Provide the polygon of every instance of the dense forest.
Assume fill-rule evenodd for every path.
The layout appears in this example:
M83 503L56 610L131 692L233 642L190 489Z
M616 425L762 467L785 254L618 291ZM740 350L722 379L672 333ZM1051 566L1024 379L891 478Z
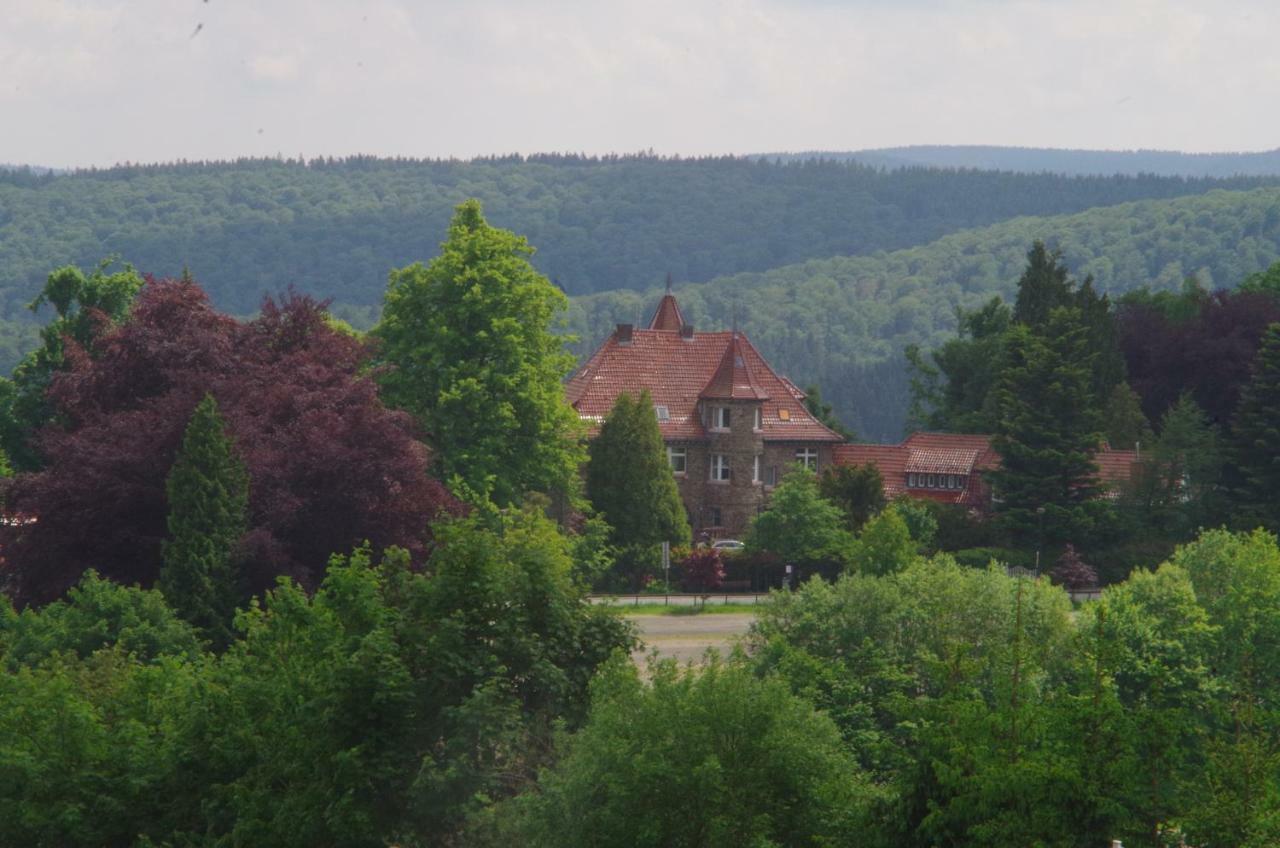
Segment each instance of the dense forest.
M767 154L763 157L773 161L797 161L816 158L839 161L849 161L890 169L927 167L1083 175L1144 174L1192 177L1226 177L1246 175L1274 175L1280 173L1280 150L1239 153L1190 153L1160 150L1080 150L972 145L920 145L844 152L817 151L800 153Z
M697 327L727 327L735 319L778 369L802 383L818 383L840 418L868 440L897 440L909 403L902 351L907 344L935 347L956 331L956 308L972 308L996 294L1009 298L1024 267L1027 247L1037 238L1062 251L1067 266L1081 279L1091 275L1098 291L1117 293L1143 288L1175 290L1191 275L1207 288L1231 287L1280 258L1280 190L1260 189L1247 192L1213 192L1202 196L1121 205L1052 218L1027 217L948 236L928 245L884 254L809 261L764 272L739 274L676 289L683 311ZM657 288L644 292L615 291L575 299L571 324L587 348L618 323L645 318L659 296Z
M522 234L538 249L534 265L570 295L651 286L667 274L691 282L813 259L891 250L927 243L949 233L1022 215L1054 215L1131 201L1280 184L1280 177L1215 180L1151 177L1067 177L914 169L889 172L855 163L811 161L788 165L730 157L682 160L645 156L618 157L536 156L454 161L417 161L359 158L336 161L255 160L114 168L61 175L0 171L0 318L13 318L36 292L51 267L71 263L88 266L113 253L156 276L174 276L187 265L220 307L241 315L255 310L262 295L290 284L315 295L365 307L378 302L389 270L431 253L454 205L471 196L481 200L495 222Z

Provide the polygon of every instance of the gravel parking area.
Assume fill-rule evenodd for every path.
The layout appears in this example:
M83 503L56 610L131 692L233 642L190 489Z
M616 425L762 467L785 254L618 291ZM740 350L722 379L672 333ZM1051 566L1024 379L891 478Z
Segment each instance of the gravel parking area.
M724 613L699 615L644 615L629 617L639 628L644 646L633 655L640 663L655 648L662 657L674 657L680 662L699 661L707 648L714 648L726 655L747 631L755 616L750 613Z

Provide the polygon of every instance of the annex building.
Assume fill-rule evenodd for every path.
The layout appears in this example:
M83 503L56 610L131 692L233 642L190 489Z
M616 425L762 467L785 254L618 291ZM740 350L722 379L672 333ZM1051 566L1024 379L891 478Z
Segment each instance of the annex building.
M923 432L915 432L896 445L850 443L837 446L834 452L834 464L852 466L875 465L882 476L886 500L905 495L959 505L980 513L989 512L992 506L992 489L987 473L1000 468L1001 458L993 446L991 435ZM1098 469L1098 480L1105 497L1116 497L1123 486L1132 479L1139 457L1135 450L1117 450L1104 443L1093 457Z
M695 536L740 536L765 505L770 491L791 464L800 463L818 471L833 462L833 451L844 439L818 421L804 405L804 391L772 369L744 333L739 331L699 332L685 320L674 296L668 291L645 329L622 323L573 376L566 387L568 401L594 433L620 394L649 391L668 455Z
M882 475L886 499L907 495L960 505L980 514L991 511L992 493L987 473L1001 465L990 435L917 432L897 445L849 443L816 419L804 404L805 392L773 369L741 331L699 332L684 319L675 297L668 290L645 329L621 323L566 384L567 399L593 435L622 393L649 392L672 470L696 538L740 537L764 506L773 487L792 464L800 463L818 472L831 465L876 465ZM1095 456L1103 489L1112 498L1132 476L1138 454L1104 445Z

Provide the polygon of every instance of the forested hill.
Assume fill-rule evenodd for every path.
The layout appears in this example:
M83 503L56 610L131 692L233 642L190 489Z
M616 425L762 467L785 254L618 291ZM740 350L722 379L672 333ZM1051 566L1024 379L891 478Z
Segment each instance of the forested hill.
M68 262L87 266L112 253L157 276L177 275L186 264L222 308L243 314L255 310L263 293L294 284L302 290L352 305L380 302L389 269L435 255L455 203L479 197L491 222L525 235L538 250L534 263L571 294L651 286L670 273L680 280L699 281L811 259L900 249L1019 215L1051 215L1128 201L1280 184L1280 178L1212 180L1149 177L1068 177L915 169L890 172L854 163L812 161L787 165L739 158L683 160L645 156L597 158L542 156L461 161L408 161L365 158L304 163L281 160L129 167L43 176L27 171L0 173L0 318L12 318L30 300L51 268Z
M821 151L787 154L768 154L764 157L776 161L798 161L816 159L857 162L871 166L892 169L925 167L1082 175L1146 174L1193 177L1227 177L1239 175L1280 175L1280 150L1240 153L1189 153L1159 150L1082 150L989 146L909 146L844 152Z
M1229 287L1280 259L1280 188L1240 192L1215 191L1203 196L1126 204L1058 217L1026 217L948 236L928 245L875 256L815 260L758 273L732 275L698 285L676 285L680 306L696 327L727 328L734 317L775 366L802 385L816 381L841 418L866 438L888 440L899 437L908 399L901 352L908 342L932 347L954 332L956 306L971 307L998 293L1010 299L1025 264L1027 250L1036 238L1061 249L1072 272L1080 278L1092 273L1102 291L1121 292L1144 286L1171 290L1193 273L1210 287ZM586 349L612 329L614 323L642 320L657 301L658 289L642 292L611 292L575 299L572 322Z

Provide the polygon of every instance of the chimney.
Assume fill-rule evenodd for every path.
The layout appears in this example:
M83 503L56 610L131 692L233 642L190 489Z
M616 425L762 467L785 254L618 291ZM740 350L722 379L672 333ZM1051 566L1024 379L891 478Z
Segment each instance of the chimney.
M694 328L692 324L686 323L682 325L680 332L680 336L683 341L691 341L694 336Z
M619 345L631 345L633 334L633 324L627 323L619 323L616 328L615 337Z

